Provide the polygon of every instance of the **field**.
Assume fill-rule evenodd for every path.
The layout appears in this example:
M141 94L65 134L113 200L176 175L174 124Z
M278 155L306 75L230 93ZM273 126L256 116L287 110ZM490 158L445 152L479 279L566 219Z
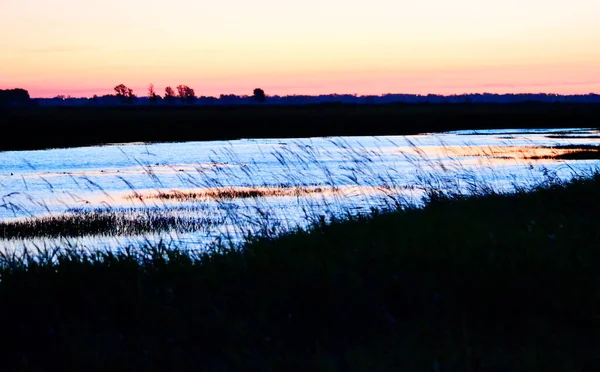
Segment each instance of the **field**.
M402 104L368 105L332 104L297 106L257 106L151 107L89 108L44 108L0 109L0 150L14 150L68 147L108 143L189 141L246 138L293 138L327 136L377 135L399 135L463 129L516 128L600 127L600 105L561 103L552 104L531 102L518 104Z
M250 238L240 250L217 245L209 252L188 252L159 246L143 246L116 253L69 250L31 252L25 256L3 256L0 265L0 283L2 334L7 342L0 352L5 370L57 370L67 365L80 370L144 370L269 371L292 370L343 371L592 371L600 368L599 338L600 282L600 236L599 232L600 174L566 183L548 182L531 192L519 191L501 194L488 191L475 196L446 195L431 189L424 209L404 208L377 212L369 216L341 218L330 223L317 222L308 229L293 231L276 238Z

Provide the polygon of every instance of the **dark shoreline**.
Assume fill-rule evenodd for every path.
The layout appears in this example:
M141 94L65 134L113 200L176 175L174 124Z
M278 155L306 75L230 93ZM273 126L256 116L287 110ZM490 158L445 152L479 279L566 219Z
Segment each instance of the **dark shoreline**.
M48 107L6 108L0 109L0 151L45 149L131 142L166 142L228 140L244 138L290 138L340 136L399 135L467 129L544 128L559 128L600 127L600 104L590 103L549 103L528 102L512 104L485 104L481 103L449 104L406 104L402 103L371 105L345 104L322 104L295 106L258 105L238 106L142 107Z

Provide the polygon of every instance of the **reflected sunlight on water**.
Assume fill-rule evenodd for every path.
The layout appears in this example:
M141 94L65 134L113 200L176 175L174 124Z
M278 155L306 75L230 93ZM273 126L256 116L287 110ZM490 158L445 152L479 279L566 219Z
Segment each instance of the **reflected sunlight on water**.
M119 144L95 147L0 153L0 247L15 249L24 246L70 245L101 248L115 248L127 245L163 241L197 247L225 237L238 242L245 234L263 231L280 232L296 226L305 226L319 216L335 216L368 212L373 208L382 208L421 203L425 189L432 187L466 193L489 187L502 191L512 190L516 186L528 187L550 179L565 179L597 168L600 162L592 156L584 160L559 159L568 155L598 150L581 146L600 145L599 131L590 129L512 130L493 131L462 131L411 136L343 137L279 140L275 139L151 144ZM70 233L60 237L61 228ZM14 224L29 223L29 228Z

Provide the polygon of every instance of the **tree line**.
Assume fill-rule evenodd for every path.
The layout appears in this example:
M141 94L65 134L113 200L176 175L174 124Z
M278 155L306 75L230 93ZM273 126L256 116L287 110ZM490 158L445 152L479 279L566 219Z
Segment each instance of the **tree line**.
M177 92L170 86L165 87L164 96L157 95L154 84L149 84L147 92L147 97L151 103L156 103L161 100L164 100L171 103L178 99L183 103L193 103L198 98L195 93L194 89L186 85L178 85L176 88ZM124 103L131 103L136 97L132 89L123 84L119 84L113 88L116 93L116 96ZM263 89L257 87L253 92L253 99L258 102L266 102L266 95Z

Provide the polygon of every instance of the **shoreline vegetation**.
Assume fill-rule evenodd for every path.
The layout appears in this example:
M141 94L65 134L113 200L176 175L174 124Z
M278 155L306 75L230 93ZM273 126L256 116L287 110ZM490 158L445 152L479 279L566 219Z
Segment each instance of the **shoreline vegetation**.
M135 247L118 252L86 252L69 249L0 255L0 295L5 306L0 307L6 346L0 350L5 370L57 370L67 365L82 370L302 371L594 371L600 369L600 249L600 173L567 181L550 181L533 189L502 193L487 190L471 196L446 194L429 189L424 208L402 207L324 222L318 220L309 229L291 231L276 237L249 237L240 250L219 245L206 252L180 250L159 245Z
M557 103L525 102L499 104L487 103L437 103L344 104L330 103L287 106L280 105L194 106L153 107L149 106L115 107L24 107L0 108L0 151L45 149L134 142L167 142L229 140L247 138L293 138L339 136L404 135L466 129L549 128L600 128L600 103Z

